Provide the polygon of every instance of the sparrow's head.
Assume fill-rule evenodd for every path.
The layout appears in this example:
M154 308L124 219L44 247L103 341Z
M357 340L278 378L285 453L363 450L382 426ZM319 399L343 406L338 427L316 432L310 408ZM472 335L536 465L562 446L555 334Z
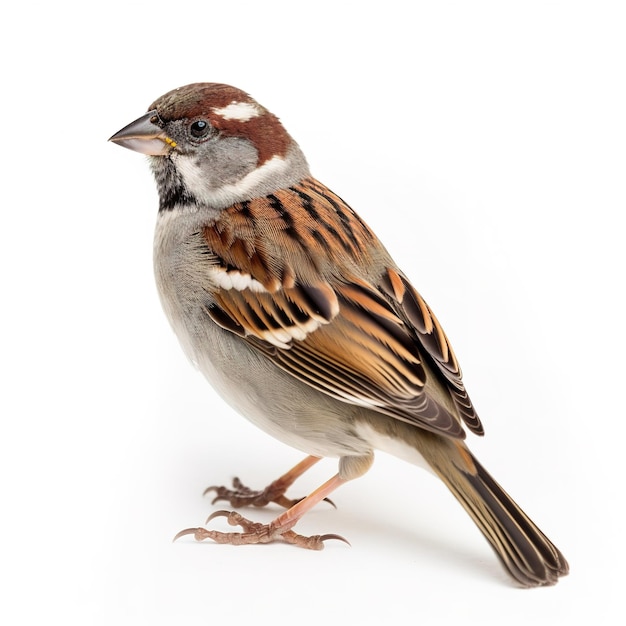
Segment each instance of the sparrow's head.
M244 92L231 86L213 83L196 83L170 91L155 101L147 113L112 136L110 140L130 149L149 155L152 168L158 185L162 210L203 206L220 208L261 195L265 195L298 182L308 175L308 166L299 148L276 117Z

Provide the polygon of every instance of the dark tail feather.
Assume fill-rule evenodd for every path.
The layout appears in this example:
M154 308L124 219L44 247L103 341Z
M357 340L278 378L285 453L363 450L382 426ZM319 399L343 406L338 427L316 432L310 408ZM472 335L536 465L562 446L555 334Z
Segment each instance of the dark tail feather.
M457 480L445 475L441 477L474 520L494 549L508 571L520 584L527 587L555 584L560 576L566 575L570 569L563 555L530 519L472 455L472 460L476 469L476 474L458 470L464 480ZM470 488L462 484L465 480Z

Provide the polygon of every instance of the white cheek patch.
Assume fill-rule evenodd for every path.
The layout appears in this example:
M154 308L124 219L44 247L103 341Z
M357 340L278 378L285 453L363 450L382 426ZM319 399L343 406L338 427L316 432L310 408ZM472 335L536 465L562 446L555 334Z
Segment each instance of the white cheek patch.
M212 109L213 113L221 117L225 120L235 120L245 122L253 118L260 116L262 112L258 105L251 103L233 101L225 107Z
M206 174L198 164L195 159L186 155L176 155L176 166L187 188L193 194L197 197L199 193L201 194L207 186L207 179Z
M211 181L206 172L199 166L194 157L186 155L176 155L176 166L187 188L199 202L216 207L224 207L239 201L246 197L250 197L252 190L266 181L275 179L283 174L288 169L288 162L278 156L273 157L235 183L218 186L212 186Z

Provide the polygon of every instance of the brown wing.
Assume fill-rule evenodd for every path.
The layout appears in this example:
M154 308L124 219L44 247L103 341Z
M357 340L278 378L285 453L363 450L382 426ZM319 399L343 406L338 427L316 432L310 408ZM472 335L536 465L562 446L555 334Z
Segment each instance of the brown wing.
M390 296L400 309L405 320L416 332L418 340L425 350L426 358L432 359L438 372L446 381L448 390L463 421L475 434L484 435L484 430L463 383L461 370L451 345L436 317L424 300L401 273L394 269L388 268L380 283L382 290Z
M341 199L311 178L295 187L228 208L215 225L205 229L203 234L213 259L209 278L218 289L214 304L206 311L215 322L246 339L279 366L306 383L342 401L371 408L394 417L454 437L464 437L461 419L475 432L483 431L463 386L457 361L440 326L423 300L398 271L390 267L375 279L363 279L364 251L386 258L386 253L369 229ZM448 391L458 411L458 416L436 401L435 387Z

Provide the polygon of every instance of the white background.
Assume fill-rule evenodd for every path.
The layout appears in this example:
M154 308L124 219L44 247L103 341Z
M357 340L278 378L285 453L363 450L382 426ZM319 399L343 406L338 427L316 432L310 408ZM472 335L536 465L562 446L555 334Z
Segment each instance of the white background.
M111 0L98 6L76 2L30 3L3 10L1 287L2 291L2 373L0 455L0 570L0 622L8 624L210 624L383 622L493 624L616 623L623 588L624 284L624 231L626 144L626 18L622 1L317 2L122 2ZM320 554L281 545L239 548L170 540L183 527L201 524L214 508L201 491L236 474L254 487L263 486L302 458L236 416L186 362L159 308L152 277L151 251L157 196L144 158L105 141L167 90L194 81L226 82L245 89L279 116L308 156L314 174L347 200L370 223L441 319L461 361L468 387L486 426L486 438L470 438L472 449L569 558L572 573L554 588L515 589L474 525L443 486L423 471L381 454L369 475L336 493L337 510L322 504L298 525L302 533L340 533L352 543L330 542ZM335 472L335 460L325 460L298 483L292 495L302 496ZM260 521L276 515L276 511L250 511Z

